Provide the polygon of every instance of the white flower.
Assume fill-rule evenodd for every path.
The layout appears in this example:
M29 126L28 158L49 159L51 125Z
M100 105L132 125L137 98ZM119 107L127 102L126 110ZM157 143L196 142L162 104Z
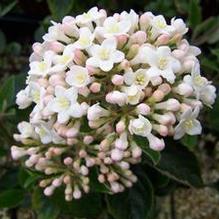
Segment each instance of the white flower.
M52 66L52 58L54 57L54 53L52 51L49 51L45 52L45 53L42 61L34 61L30 63L30 71L27 73L30 75L40 76L45 77L50 73L52 69L51 70Z
M198 99L200 98L200 93L202 89L206 87L206 86L210 84L209 83L207 79L206 78L201 76L200 71L200 67L199 63L197 63L193 66L192 70L191 75L187 75L183 78L184 82L189 84L189 85L193 87L195 94Z
M96 28L96 33L106 38L123 34L125 34L129 31L131 27L131 23L130 20L124 20L118 21L116 18L112 17L108 17L104 22L102 27L100 27L100 26Z
M138 15L135 11L131 9L129 13L128 13L125 11L123 11L120 15L120 20L126 20L130 21L131 25L131 27L129 31L129 33L133 33L138 27L139 16Z
M200 92L200 100L206 105L210 107L210 106L214 104L216 97L216 88L212 85L207 85L207 86L203 88Z
M127 85L131 85L134 84L140 87L141 88L145 88L148 84L150 80L150 78L147 72L147 69L138 69L136 72L128 71L124 74L124 80Z
M106 71L110 71L113 67L114 63L118 63L122 61L124 58L124 53L120 51L116 50L117 45L117 41L115 38L111 38L109 39L105 39L102 43L101 45L93 45L90 49L91 57L86 62L86 64L94 67L98 67L102 70L108 72Z
M35 127L35 131L40 137L40 139L43 144L47 144L52 142L56 144L60 144L65 143L64 139L59 136L52 127L53 124L50 122L47 123L42 121Z
M84 28L80 28L79 32L80 34L79 38L74 44L75 47L79 49L85 49L91 46L94 39L94 35L93 35L88 27L82 27Z
M181 19L180 18L178 19L172 18L171 21L171 26L174 27L174 32L179 33L181 35L183 35L188 32L188 28L186 26L185 22Z
M173 57L171 53L171 49L167 46L161 46L156 49L151 48L146 46L147 47L142 48L142 52L141 56L145 55L144 56L144 62L148 63L150 67L148 70L147 74L151 77L157 76L161 76L171 83L174 83L175 79L176 78L175 73L179 71L181 66L179 61ZM143 60L143 57L140 58Z
M196 118L198 117L199 113L199 109L197 106L194 110L193 112L192 109L189 109L187 110L181 115L179 124L175 127L175 130L174 139L180 139L183 135L187 133L187 134L192 135L197 135L201 134L202 128L200 123Z
M69 67L73 64L74 54L76 48L75 48L74 44L70 44L66 46L64 50L62 55L56 55L53 57L53 61L55 65L51 71L55 72L59 72L64 70L68 67Z
M153 39L154 39L159 35L163 33L167 33L165 34L171 33L174 29L169 25L167 25L165 18L161 15L157 15L159 16L154 16L151 21L151 25L152 27L149 33L149 37Z
M127 95L127 103L133 105L138 104L140 100L142 94L143 94L141 90L138 86L134 85L132 85L128 87L123 86L125 87L122 87L122 91L126 93L125 94Z
M18 124L18 129L21 134L20 136L23 138L28 138L33 137L35 138L36 136L34 132L34 127L29 123L24 121Z
M91 8L87 13L84 13L81 15L76 16L76 21L79 25L83 24L81 25L89 23L93 21L95 21L104 17L104 15L103 14L99 12L97 7L95 7Z
M23 90L19 91L16 96L16 104L17 104L19 109L24 109L31 105L32 101L30 97L29 96L29 86L28 86Z
M61 123L66 123L71 117L78 118L82 116L82 112L80 104L77 101L78 94L76 89L72 87L73 88L66 89L60 86L56 86L55 89L55 98L51 100L48 104L48 109L54 112L58 113L58 122Z
M88 108L87 117L89 121L94 121L98 120L102 117L106 117L110 115L110 112L99 105L99 103L95 104L91 106Z
M49 42L56 41L61 41L67 43L67 44L71 42L71 39L65 35L62 29L62 25L58 23L54 22L52 22L53 24L53 26L49 27L48 32L48 33L43 36L43 38L44 40Z
M133 134L138 135L145 137L149 135L150 134L152 130L152 126L149 120L144 117L140 115L139 115L138 119L134 119L130 120L128 129L129 129L130 132L133 136Z
M67 72L66 77L66 81L68 84L78 88L83 87L84 87L90 82L90 78L88 72L89 71L85 68L77 65L73 65L70 70L70 71Z

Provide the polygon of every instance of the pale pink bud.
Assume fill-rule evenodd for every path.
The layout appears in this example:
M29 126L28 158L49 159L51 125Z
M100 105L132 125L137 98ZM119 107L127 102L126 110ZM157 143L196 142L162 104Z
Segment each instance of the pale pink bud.
M59 42L55 41L54 41L50 43L49 48L51 50L55 52L55 53L59 53L63 52L64 48L65 48L63 44Z
M119 163L119 166L123 169L129 169L130 168L130 164L128 162L122 161Z
M113 163L111 162L113 162L111 158L107 157L105 158L104 159L104 163L108 165L111 164Z
M49 79L49 83L53 86L54 86L54 87L58 85L63 86L65 86L65 82L62 76L57 74L53 74L55 75L51 75Z
M51 196L53 193L55 188L52 184L51 186L45 188L44 190L44 194L47 196Z
M71 177L67 175L67 177L66 175L63 179L63 181L66 185L70 183L71 181Z
M123 34L121 35L120 35L116 37L117 39L117 43L119 48L123 47L124 45L127 41L128 37L124 34Z
M86 151L82 149L82 150L79 151L79 155L81 158L85 158L87 156L87 152Z
M87 167L83 165L82 165L80 169L80 173L84 176L88 175L89 171Z
M162 91L158 89L154 91L152 95L153 100L156 102L161 102L159 101L163 100L164 96L165 96L163 91Z
M113 104L119 104L117 105L122 106L126 103L127 97L127 95L126 94L119 91L114 91L112 92L107 94L106 97L106 101Z
M168 134L168 130L167 126L154 124L153 126L153 130L157 131L161 136L167 136Z
M11 155L14 160L18 160L19 159L27 154L26 150L25 150L22 148L16 146L12 146L11 149Z
M124 77L121 75L115 74L112 78L112 80L111 80L113 84L118 86L123 84L124 80Z
M93 82L89 88L92 93L96 93L100 92L101 86L101 84L96 82L94 82L94 84Z
M161 84L162 82L162 78L159 76L154 76L156 77L152 77L150 80L153 86L157 86Z
M86 161L86 165L87 167L91 167L95 165L95 159L93 158L87 158Z
M123 151L120 150L116 148L112 150L111 153L111 157L114 161L118 161L122 160L123 156Z
M165 94L163 95L167 95L171 90L171 88L169 84L165 83L163 84L162 84L157 88L160 90Z
M149 146L152 150L159 151L163 150L165 146L164 140L162 139L157 138L157 137L152 134L149 134L147 137L149 142Z
M185 83L182 83L178 85L175 90L177 93L183 96L188 97L192 95L193 91L193 89L189 84Z
M105 182L105 178L103 174L101 174L98 176L98 180L100 183L104 183Z
M53 180L52 185L56 187L57 187L61 186L63 179L62 177L58 178L57 178Z
M75 189L73 193L73 197L76 199L80 199L82 195L80 190L79 189Z
M78 139L74 138L68 138L67 141L68 146L69 145L73 145L77 143L78 141Z
M71 138L76 137L79 131L78 128L73 127L71 128L65 131L67 132L65 133L68 138Z
M84 137L83 142L88 145L92 143L94 140L93 136L88 135Z
M120 184L116 182L112 182L110 183L112 192L116 193L120 192Z
M132 43L136 43L141 45L141 44L145 43L147 39L147 35L145 31L138 31L132 35L131 38Z
M182 59L185 55L186 54L185 51L179 49L175 49L172 53L174 57L178 59Z
M146 30L149 25L151 20L152 20L153 16L152 14L153 13L147 12L141 15L139 21L141 30Z
M183 64L183 68L184 66L185 70L190 71L193 67L195 63L194 60L190 59L186 60Z
M166 101L159 103L155 104L155 109L163 109L171 111L178 111L180 109L180 105L179 101L173 98L171 98Z
M120 120L116 125L116 131L117 133L121 133L125 131L126 127L125 122L122 120Z
M82 87L78 89L78 93L84 96L85 97L87 97L90 93L90 89L89 91L88 87Z
M48 92L46 93L53 95L54 93L54 87L50 85L51 86L48 86L46 91Z
M172 119L170 115L166 114L160 115L155 113L153 114L152 115L153 119L163 125L167 125L171 123Z
M132 149L132 156L133 158L137 158L141 157L142 153L142 151L140 147L135 147L133 148Z
M43 47L41 43L36 42L36 44L35 42L32 46L33 51L38 54L41 54L43 50Z
M183 112L187 111L188 110L193 108L187 104L183 103L181 103L180 111Z
M157 45L161 45L168 44L169 40L170 40L170 36L167 34L163 34L161 35L157 38L157 39L155 43Z
M72 188L71 184L67 184L65 191L65 195L69 195L72 194Z
M70 157L68 157L64 159L64 164L67 165L71 165L73 161L74 160Z
M137 108L137 113L141 114L142 115L148 115L150 112L150 108L147 104L143 103L142 103L138 105Z

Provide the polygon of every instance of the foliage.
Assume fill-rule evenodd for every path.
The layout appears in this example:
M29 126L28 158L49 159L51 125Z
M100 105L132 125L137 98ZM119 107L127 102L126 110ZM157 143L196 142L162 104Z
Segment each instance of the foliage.
M136 137L136 141L141 144L144 154L144 160L143 164L136 165L134 169L139 178L134 187L129 189L123 193L113 196L109 194L107 188L99 188L97 182L93 181L93 187L98 189L79 201L65 202L61 194L64 192L57 191L54 198L46 198L42 195L42 191L35 188L37 181L41 176L36 172L27 171L19 167L16 163L11 161L9 148L14 142L11 134L15 131L17 122L24 120L27 113L19 111L14 104L16 92L24 86L24 70L22 66L26 65L30 49L14 35L12 41L7 39L7 29L0 29L0 69L1 73L7 73L1 78L0 95L0 208L7 208L16 209L20 207L29 208L33 210L39 219L55 219L62 215L67 218L80 218L139 219L154 218L155 210L156 195L165 195L182 186L203 187L199 165L194 153L199 143L198 138L192 138L187 136L179 142L168 141L166 149L160 154L149 149L142 138ZM133 8L137 11L150 10L157 14L162 13L168 17L176 15L185 18L190 28L190 34L193 44L201 46L202 50L201 62L204 73L208 75L217 86L219 82L219 6L219 0L214 0L211 8L206 8L204 1L194 0L176 0L164 1L160 0L150 1L117 0L113 1L100 0L96 1L92 0L90 1L68 0L61 1L55 0L35 0L36 5L46 5L46 14L43 10L43 17L38 19L38 27L30 34L28 43L30 46L34 36L38 40L48 27L50 18L59 21L65 14L77 14L85 11L93 5L97 5L103 7L112 12ZM204 132L219 133L219 100L218 97L213 110L207 110L204 116ZM1 1L0 6L0 18L19 13L23 14L25 20L27 12L23 7L24 1L11 1ZM212 15L209 11L213 11Z

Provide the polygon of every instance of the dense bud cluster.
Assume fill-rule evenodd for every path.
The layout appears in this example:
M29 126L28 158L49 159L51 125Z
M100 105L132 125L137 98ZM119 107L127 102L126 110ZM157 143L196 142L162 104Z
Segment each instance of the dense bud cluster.
M164 136L171 136L175 139L180 139L184 134L197 135L201 133L201 125L197 119L200 110L204 105L211 106L215 99L215 87L204 77L200 73L200 66L197 57L200 53L199 48L190 45L182 36L189 30L181 19L172 19L168 25L162 15L156 16L149 11L139 16L133 10L107 17L105 10L99 10L95 7L83 14L75 17L67 16L59 23L53 22L47 33L43 36L44 42L33 44L33 52L30 58L30 69L28 73L26 88L17 94L17 103L20 110L32 106L29 122L21 122L18 126L19 134L15 134L13 138L22 143L18 146L12 146L12 158L17 159L24 157L26 167L45 173L45 178L38 183L44 190L45 195L50 196L58 186L65 185L65 197L67 201L80 198L83 193L88 193L90 188L90 173L92 169L96 168L98 181L104 184L113 193L121 192L127 187L131 187L138 179L130 169L132 165L140 162L142 153L141 146L134 141L134 135L143 136L152 150L159 151L165 148Z

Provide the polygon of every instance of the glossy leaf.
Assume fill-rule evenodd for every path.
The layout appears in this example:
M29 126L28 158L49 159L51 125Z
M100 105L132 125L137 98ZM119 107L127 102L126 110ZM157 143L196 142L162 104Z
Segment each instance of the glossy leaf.
M190 0L189 9L189 18L188 18L190 26L193 28L201 22L201 8L199 4L199 0Z

